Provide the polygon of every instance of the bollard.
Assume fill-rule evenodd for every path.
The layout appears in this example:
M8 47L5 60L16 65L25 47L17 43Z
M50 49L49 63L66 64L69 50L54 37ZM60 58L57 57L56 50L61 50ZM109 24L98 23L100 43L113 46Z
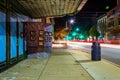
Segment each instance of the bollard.
M101 51L100 42L93 42L91 48L92 48L91 51L91 59L95 61L100 61L101 59Z

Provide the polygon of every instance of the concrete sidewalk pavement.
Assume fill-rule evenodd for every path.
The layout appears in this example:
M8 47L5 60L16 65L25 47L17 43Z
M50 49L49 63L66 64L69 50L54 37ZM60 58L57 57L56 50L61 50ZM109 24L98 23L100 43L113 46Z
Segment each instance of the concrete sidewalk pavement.
M55 49L57 50L53 50L52 54L53 53L46 66L39 80L94 80L86 71L81 65L75 62L75 60L71 55L71 54L64 49Z
M64 49L54 49L52 52L52 56L47 58L41 58L43 59L39 58L29 59L24 60L12 67L5 71L1 73L0 74L0 80L94 80L94 78L88 73L87 72L81 65L76 62L75 61L75 60L69 52L68 52Z
M12 67L5 71L1 73L0 74L0 80L120 80L120 68L110 63L103 60L99 61L91 61L90 56L86 53L79 50L63 49L53 49L52 51L52 55L50 57L46 58L40 58L28 59L24 60Z
M120 67L116 66L115 65L108 62L102 59L101 61L91 61L90 56L88 58L88 54L79 50L68 50L79 64L82 65L85 70L96 80L120 80Z

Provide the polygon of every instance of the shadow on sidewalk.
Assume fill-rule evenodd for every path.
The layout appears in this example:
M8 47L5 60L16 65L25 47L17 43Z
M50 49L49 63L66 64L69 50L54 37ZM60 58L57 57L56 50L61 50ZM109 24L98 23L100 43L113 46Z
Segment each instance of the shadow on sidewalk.
M75 62L82 63L94 62L96 61L88 60L75 60Z

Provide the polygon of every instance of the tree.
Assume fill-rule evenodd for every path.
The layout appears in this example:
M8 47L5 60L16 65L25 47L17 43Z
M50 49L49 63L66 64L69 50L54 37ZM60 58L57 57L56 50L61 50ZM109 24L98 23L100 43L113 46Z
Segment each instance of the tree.
M97 30L98 29L94 26L92 26L89 31L89 33L93 40L94 40L94 37L96 37L96 40L100 34L99 33Z
M67 26L59 26L55 29L54 36L54 37L56 40L59 39L65 38L71 30L72 29L71 25L67 23Z
M58 39L61 39L65 37L68 33L64 28L62 28L58 30L54 33L54 37Z

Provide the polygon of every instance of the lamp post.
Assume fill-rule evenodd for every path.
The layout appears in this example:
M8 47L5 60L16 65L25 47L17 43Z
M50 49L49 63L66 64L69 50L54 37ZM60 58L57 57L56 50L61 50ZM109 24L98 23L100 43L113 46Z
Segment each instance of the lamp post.
M68 21L66 21L65 26L65 30L68 30L69 29L68 26ZM75 23L74 22L74 20L72 18L69 22L71 24Z
M68 30L67 22L66 20L65 30Z
M66 19L65 30L68 31L69 31L68 34L69 35L71 31L70 27L69 29L68 26L68 22ZM74 20L72 18L70 21L69 19L69 23L72 24L74 23Z

